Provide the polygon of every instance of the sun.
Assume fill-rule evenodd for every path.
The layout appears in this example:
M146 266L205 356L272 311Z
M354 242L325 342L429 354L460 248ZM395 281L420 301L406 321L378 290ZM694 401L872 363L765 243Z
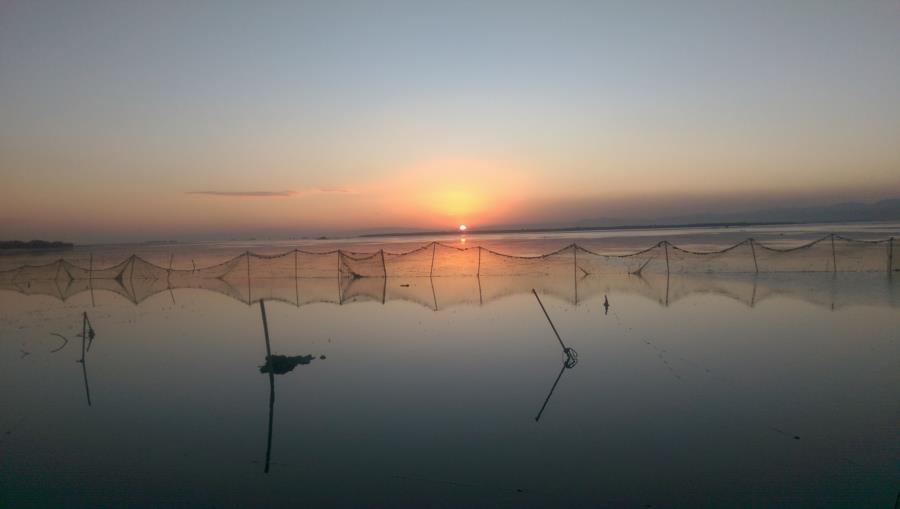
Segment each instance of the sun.
M467 230L467 226L464 224L460 224L459 227L458 227L461 232L465 232Z

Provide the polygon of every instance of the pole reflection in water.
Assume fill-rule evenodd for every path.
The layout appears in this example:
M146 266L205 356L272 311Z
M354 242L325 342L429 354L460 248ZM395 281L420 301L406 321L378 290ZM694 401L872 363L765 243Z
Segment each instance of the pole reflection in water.
M82 364L83 377L87 403L88 407L92 405L91 401L86 363L86 353L90 351L93 340L95 336L95 332L89 320L86 312L83 312L83 317L82 332L81 336L82 340L82 352L81 359L77 361Z
M574 367L577 363L577 356L569 356L567 355L557 376L538 413L535 418L535 422L539 421L565 371Z
M272 354L264 299L259 300L266 350L266 360L264 365L260 367L260 373L268 373L269 383L269 399L266 453L264 472L268 474L270 467L273 431L275 395L275 374L282 375L292 371L296 366L310 364L314 358L313 355L307 355L289 356ZM319 358L325 359L324 355Z
M535 422L539 421L562 376L566 369L571 369L578 363L578 353L574 349L569 347L564 343L541 300L536 290L532 288L532 292L539 304L541 309L558 341L566 358L565 359L561 368L539 412L535 418Z

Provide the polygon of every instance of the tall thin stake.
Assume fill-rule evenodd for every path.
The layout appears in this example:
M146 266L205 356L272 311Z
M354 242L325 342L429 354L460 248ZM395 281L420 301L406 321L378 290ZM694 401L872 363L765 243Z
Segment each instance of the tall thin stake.
M295 292L295 297L298 308L300 304L299 301L299 285L298 280L299 276L298 265L298 251L295 247L294 254L294 270Z
M274 371L271 358L271 352L267 320L264 303L264 299L260 299L260 307L264 331L266 351L266 363L268 367L270 390L268 424L267 442L266 451L266 456L264 472L268 474L270 463L273 425L274 404L275 400L274 383Z
M569 348L565 345L544 306L535 289L531 289L538 302L555 335L558 340L564 352L568 352Z
M93 255L94 254L90 253L89 270L89 286L91 295L92 307L95 307L95 299L93 285Z
M666 262L667 274L671 273L670 272L669 255L668 245L668 241L662 241L665 251L665 258Z
M759 271L759 270L756 253L754 244L754 240L751 238L749 241L753 258L755 269L755 271L758 275Z
M889 277L893 272L893 247L894 237L890 237L888 244L888 251L887 270Z
M578 247L576 243L572 243L573 253L573 269L574 291L575 305L578 306L578 288L577 265L577 255Z
M837 272L836 261L835 238L835 236L832 232L831 237L831 244L833 259L833 272L835 273Z
M481 256L482 252L482 248L483 247L479 246L478 247L477 269L476 275L480 277Z
M432 254L431 265L429 277L433 277L433 271L435 258L436 246L436 242L432 242L433 251Z
M246 253L247 259L247 268L248 290L248 306L252 301L252 292L251 283L250 260L250 254L249 249Z

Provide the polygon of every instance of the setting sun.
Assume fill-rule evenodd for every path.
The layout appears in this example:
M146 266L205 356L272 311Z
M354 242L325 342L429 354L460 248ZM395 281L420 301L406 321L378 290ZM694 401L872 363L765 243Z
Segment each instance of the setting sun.
M464 224L460 224L459 227L458 227L461 232L465 232L467 230L467 226Z

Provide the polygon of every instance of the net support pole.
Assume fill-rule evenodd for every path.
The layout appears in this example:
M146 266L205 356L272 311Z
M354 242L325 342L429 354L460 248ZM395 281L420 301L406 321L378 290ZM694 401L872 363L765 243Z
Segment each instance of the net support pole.
M436 248L436 242L432 242L432 256L429 277L433 277L433 271L435 258Z
M887 271L889 276L891 276L893 272L893 249L894 237L890 237L888 242L887 263Z
M384 253L384 249L381 249L380 252L383 270L383 276L385 279L387 278L386 265ZM383 303L384 301L384 296L383 298Z
M91 296L92 303L92 307L95 307L95 301L93 285L93 253L90 253L89 266L89 285Z
M837 273L836 260L835 238L835 236L832 232L831 237L831 244L833 259L833 273Z
M250 254L249 249L245 254L247 258L247 269L248 291L248 306L252 301L251 279L250 264Z
M299 281L298 258L298 251L295 247L294 252L294 271L295 293L295 298L298 309L300 305L299 298Z
M482 247L478 245L477 265L476 276L480 277L480 269L481 263Z
M343 301L342 292L342 252L339 248L337 251L337 273L338 295L339 305L342 305Z
M667 276L670 272L669 252L668 247L668 241L662 241L662 244L664 248L665 252L665 256L667 272Z
M749 243L751 250L751 251L753 258L755 270L755 273L759 274L759 270L757 258L754 244L754 240L751 238L749 239Z
M170 253L170 257L169 262L167 273L167 286L171 286L170 279L172 270L174 253Z
M577 243L573 242L572 246L573 250L573 273L574 289L574 293L575 305L578 306L578 289L577 266L577 249L578 251Z

